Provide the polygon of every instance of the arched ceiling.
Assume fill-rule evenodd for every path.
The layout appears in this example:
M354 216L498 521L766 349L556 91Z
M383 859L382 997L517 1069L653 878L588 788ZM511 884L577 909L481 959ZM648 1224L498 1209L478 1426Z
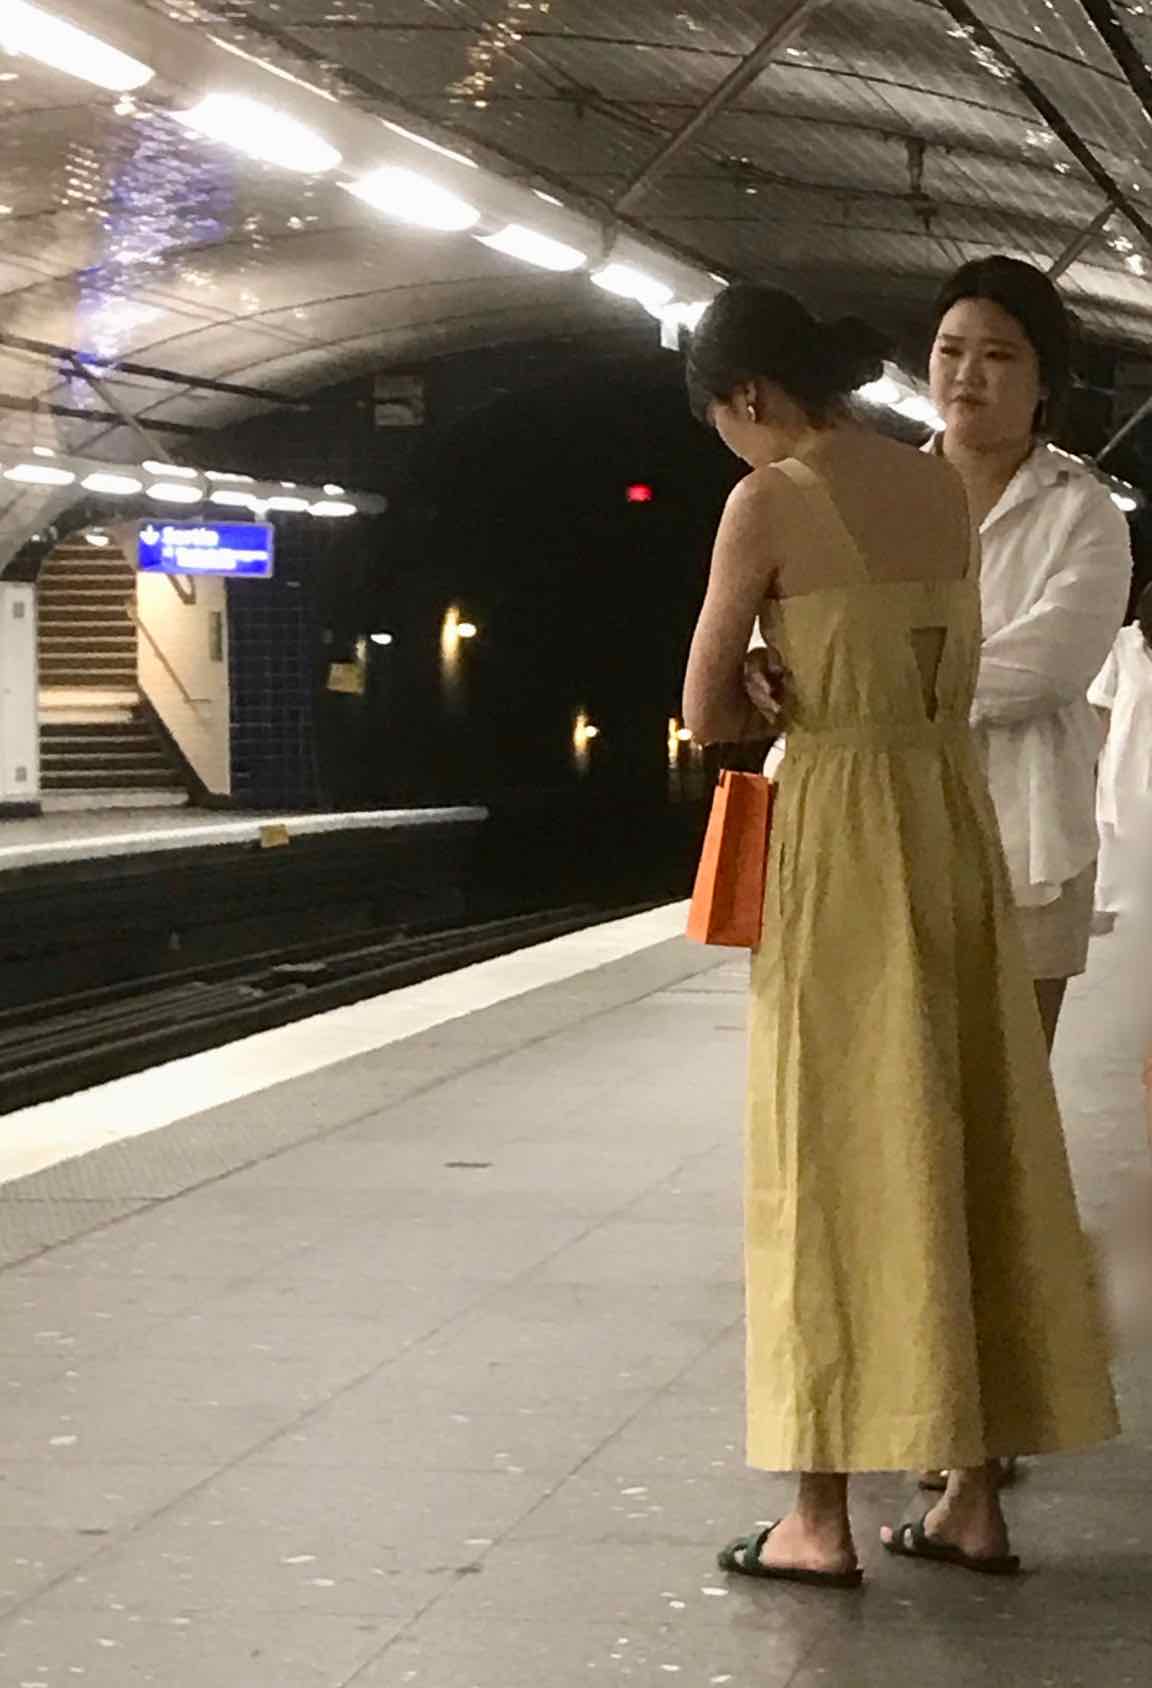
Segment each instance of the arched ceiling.
M598 222L709 271L782 280L827 302L898 313L917 309L959 261L1000 249L1065 269L1064 286L1091 332L1139 352L1152 331L1152 75L1152 10L1108 0L748 0L627 0L62 0L41 2L99 34L129 17L139 42L216 39L323 89L342 104L449 144L525 194L543 189ZM485 249L468 235L434 235L389 223L326 178L300 178L198 138L172 120L170 97L118 98L20 56L0 56L0 293L3 297L0 396L84 409L100 402L54 361L10 344L13 336L281 394L303 394L351 374L479 344L632 325L651 336L652 319L576 277L540 273ZM149 422L214 427L263 408L256 398L108 371L112 398ZM125 429L9 409L0 413L0 439L52 441L110 457L137 452Z

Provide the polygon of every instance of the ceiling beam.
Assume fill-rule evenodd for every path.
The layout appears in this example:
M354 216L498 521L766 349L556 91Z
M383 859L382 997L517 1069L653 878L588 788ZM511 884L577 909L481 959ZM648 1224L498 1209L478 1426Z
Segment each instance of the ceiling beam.
M83 421L88 423L118 427L124 422L124 417L118 412L82 408L0 391L0 411L7 411L47 415L58 418ZM149 420L147 429L177 435L212 434L217 431L200 424L182 424L157 420Z
M1138 99L1147 118L1152 122L1152 74L1141 52L1127 32L1112 0L1080 0L1080 5L1101 37L1129 86Z
M258 400L267 404L305 410L310 408L309 402L296 397L139 363L115 356L103 358L92 353L0 330L0 346L51 359L64 366L62 373L75 377L78 364L106 375L119 373L140 376L189 389Z
M645 165L616 199L614 209L620 213L632 210L679 155L694 143L707 127L758 78L775 53L787 44L802 27L812 13L824 4L826 0L785 0L778 16L756 45L721 82L706 101L665 143L652 159Z
M1090 176L1105 196L1148 243L1152 246L1152 220L1135 204L1060 108L1011 55L998 36L977 14L966 0L936 0L964 31L967 36L995 59L1019 90Z
M1081 258L1098 236L1102 234L1118 211L1116 205L1110 202L1106 204L1069 244L1050 267L1048 273L1051 280L1058 280Z

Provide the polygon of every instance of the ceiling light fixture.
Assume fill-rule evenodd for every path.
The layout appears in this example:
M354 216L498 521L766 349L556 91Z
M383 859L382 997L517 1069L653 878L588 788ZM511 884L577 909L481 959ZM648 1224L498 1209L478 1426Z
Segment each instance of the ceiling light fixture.
M495 251L552 272L563 273L580 269L587 261L587 253L519 224L511 224L491 236L479 237L481 244Z
M855 395L867 403L879 407L890 408L900 403L904 396L904 391L894 379L886 375L865 385L858 389Z
M239 95L216 93L208 95L191 109L175 114L184 125L207 138L222 142L255 159L289 170L307 174L323 174L341 162L341 153L312 129L265 103Z
M138 478L115 473L95 472L88 475L81 484L85 490L97 493L114 496L129 496L141 492L144 483Z
M150 460L146 460L141 466L149 472L160 477L168 477L180 479L196 479L199 473L196 469L171 463Z
M478 168L475 160L393 122L384 119L384 126L396 134L426 149L458 163L474 169Z
M22 0L5 0L0 9L0 46L11 52L24 54L50 67L115 93L126 93L142 87L153 79L155 73L151 68L74 25Z
M242 508L255 512L260 512L263 508L262 501L253 494L239 491L217 490L210 493L210 503L220 506Z
M372 207L397 220L442 232L461 232L471 229L479 222L481 214L476 207L417 173L400 167L384 166L353 182L345 184L346 191Z
M355 504L330 500L320 500L310 505L310 514L319 517L346 517L355 515L357 511Z
M175 481L171 482L156 482L147 488L147 496L157 502L172 503L200 503L203 497L202 489L197 486L192 486L184 482Z
M662 308L659 313L661 328L661 343L665 349L679 350L682 331L694 333L709 306L710 301L697 301L687 302L677 301Z
M32 464L24 463L18 464L5 471L5 478L18 483L48 486L69 486L77 479L73 472L41 462Z
M674 299L674 288L627 264L612 262L594 272L591 279L602 290L639 303L657 315Z

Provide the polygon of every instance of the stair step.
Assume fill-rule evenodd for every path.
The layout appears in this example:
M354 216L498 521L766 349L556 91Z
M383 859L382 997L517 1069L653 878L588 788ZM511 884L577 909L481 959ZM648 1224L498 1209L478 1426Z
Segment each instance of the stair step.
M129 570L96 566L90 567L78 565L67 569L49 569L40 576L40 588L83 582L118 586L131 586L135 584L135 574Z
M173 809L188 806L189 799L186 791L169 788L157 788L153 790L134 789L45 793L42 805L43 814L60 814L64 813Z
M158 779L171 784L176 774L164 757L131 757L88 756L84 757L41 757L42 780L64 778L71 785L94 785L106 780L124 783L151 783Z
M74 630L78 632L88 629L99 630L111 627L127 629L135 634L135 626L123 606L111 605L77 606L67 609L42 612L39 621L40 637L56 633Z
M132 592L112 592L94 591L51 592L41 599L41 614L61 614L65 616L109 616L116 613L128 622L128 610L133 603Z
M39 582L41 591L84 585L120 590L129 590L135 587L135 577L126 571L114 571L98 569L88 570L59 571L42 575Z
M87 623L102 624L112 617L128 626L135 626L130 612L133 601L129 598L110 598L106 600L90 600L65 604L51 601L40 604L39 625L83 625Z
M79 687L40 685L38 701L41 723L57 725L131 725L141 718L137 713L140 701L138 688L135 682L131 687L125 688L86 684Z
M98 565L124 568L128 566L123 549L115 546L96 547L86 544L80 545L64 543L53 552L47 567L53 569L80 566Z
M86 761L99 760L135 761L156 759L167 762L168 758L167 748L155 740L145 739L110 744L100 738L77 743L50 739L41 745L41 757L56 761L81 759Z
M39 622L41 637L61 631L72 631L78 634L88 630L99 631L111 626L124 627L135 634L134 624L122 609L113 613L90 609L85 609L82 613L60 610L41 611Z
M89 652L103 651L112 652L127 657L136 651L136 641L131 629L124 633L116 626L99 632L90 632L80 636L53 632L41 639L40 648L41 657L82 657Z
M46 771L42 777L43 788L47 790L71 790L175 788L173 771L168 767L152 769L108 770L87 766L75 771Z
M86 688L99 694L103 687L113 685L127 689L129 685L134 685L136 677L134 669L121 671L103 668L87 672L71 667L50 671L48 678L52 684L66 683L78 693Z
M136 670L135 653L113 648L106 651L93 652L77 650L68 650L57 652L50 651L42 653L42 668L69 668L79 671L90 667L102 669L115 668L131 672L134 678Z
M135 663L109 662L104 657L82 666L77 662L53 662L50 657L41 668L41 674L53 685L73 685L78 689L88 684L96 691L103 685L116 685L126 690L137 681L137 669Z
M51 566L43 572L41 579L45 582L52 582L62 579L89 578L126 579L133 579L133 571L122 564L111 564L100 561L85 559L81 561L70 562L67 566Z
M55 725L41 724L41 744L48 747L106 745L110 748L155 743L154 739L145 724L79 724Z
M113 583L69 583L41 589L40 602L48 608L58 608L70 603L81 604L106 602L124 604L134 601L130 590Z
M125 593L133 591L135 586L135 577L124 577L105 573L101 574L80 574L73 576L42 577L39 586L40 592L54 594L79 590Z
M110 741L102 737L93 737L81 740L54 738L41 739L41 755L56 760L74 758L92 759L109 758L136 760L155 757L167 760L167 747L155 738L150 736Z

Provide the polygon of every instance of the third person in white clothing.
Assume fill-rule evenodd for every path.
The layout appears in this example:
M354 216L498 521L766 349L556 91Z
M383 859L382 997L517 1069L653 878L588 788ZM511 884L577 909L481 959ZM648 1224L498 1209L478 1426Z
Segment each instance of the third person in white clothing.
M1149 585L1140 596L1135 623L1122 629L1106 664L1089 695L1107 725L1107 739L1100 765L1098 813L1101 846L1096 898L1097 912L1105 920L1123 913L1133 889L1147 898L1152 884L1152 589Z

